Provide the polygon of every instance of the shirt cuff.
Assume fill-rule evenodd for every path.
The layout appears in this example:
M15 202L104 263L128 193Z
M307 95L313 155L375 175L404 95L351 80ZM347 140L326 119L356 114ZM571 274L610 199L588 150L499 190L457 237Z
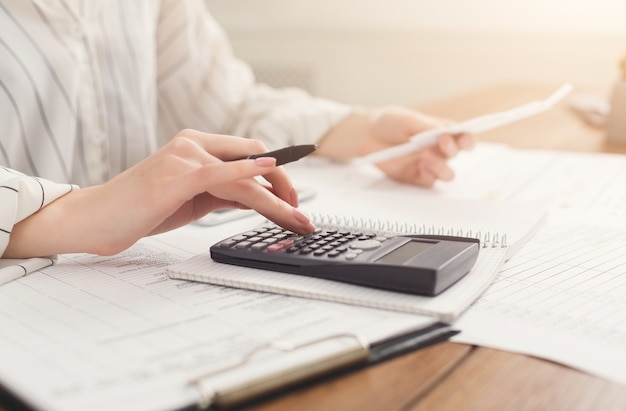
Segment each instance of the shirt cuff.
M0 285L4 284L30 273L54 264L56 260L56 256L52 257L41 257L26 259L0 259Z

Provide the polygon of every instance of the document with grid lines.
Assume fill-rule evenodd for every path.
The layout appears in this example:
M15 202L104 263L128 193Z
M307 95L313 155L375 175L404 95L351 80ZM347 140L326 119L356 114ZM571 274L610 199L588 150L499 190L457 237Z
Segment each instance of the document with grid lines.
M474 156L462 156L456 160L458 180L439 185L439 195L455 198L469 198L514 201L542 201L551 206L546 225L507 263L492 285L456 323L464 331L454 340L534 355L571 366L608 379L626 384L626 192L626 156L620 155L550 151L516 150L497 145L481 145Z
M626 384L626 224L591 223L588 217L581 221L576 216L570 219L554 219L505 265L493 284L461 318L456 324L463 332L457 337L456 341L515 351L547 358L621 383Z

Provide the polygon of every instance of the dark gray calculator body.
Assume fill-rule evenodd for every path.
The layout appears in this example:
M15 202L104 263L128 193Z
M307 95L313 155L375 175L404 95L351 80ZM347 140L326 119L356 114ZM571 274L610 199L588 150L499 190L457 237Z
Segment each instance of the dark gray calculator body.
M339 228L323 228L310 235L300 236L273 225L267 225L226 239L212 246L210 250L212 259L218 262L327 279L377 288L431 296L439 294L467 274L475 263L479 253L480 244L478 239L465 237L426 235L389 235L363 232Z

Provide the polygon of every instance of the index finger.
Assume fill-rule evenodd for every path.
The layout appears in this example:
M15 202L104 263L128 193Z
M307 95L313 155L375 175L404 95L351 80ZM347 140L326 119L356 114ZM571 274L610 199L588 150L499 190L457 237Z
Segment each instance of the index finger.
M257 140L234 136L218 134L210 134L191 129L187 129L182 131L177 135L188 138L200 146L205 152L209 153L215 157L225 161L243 158L249 155L262 153L267 151L266 146L261 141Z
M252 180L241 180L234 183L213 187L211 192L214 196L236 202L256 211L270 220L283 227L292 231L303 234L312 232L315 228L308 217L299 210L277 196L271 191Z

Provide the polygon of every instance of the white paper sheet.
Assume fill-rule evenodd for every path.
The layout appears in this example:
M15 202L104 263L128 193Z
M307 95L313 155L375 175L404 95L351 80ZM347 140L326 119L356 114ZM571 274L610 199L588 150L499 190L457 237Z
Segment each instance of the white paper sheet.
M626 227L622 224L593 223L570 216L570 218L555 218L506 264L495 282L455 325L464 331L453 340L530 354L556 361L621 383L626 384Z
M476 153L470 153L455 160L458 178L455 182L439 184L436 195L455 198L468 198L516 201L542 201L551 206L547 224L505 266L493 285L456 323L464 331L454 340L534 355L565 364L622 383L626 383L626 233L624 224L626 213L626 156L617 155L547 151L517 150L495 145L480 145Z

